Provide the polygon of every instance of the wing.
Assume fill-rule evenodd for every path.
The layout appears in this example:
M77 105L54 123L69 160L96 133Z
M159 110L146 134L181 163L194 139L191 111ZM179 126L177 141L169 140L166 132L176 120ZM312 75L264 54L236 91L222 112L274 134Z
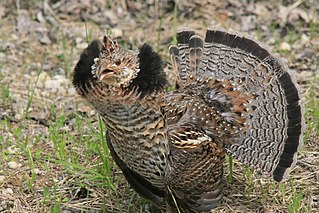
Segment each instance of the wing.
M221 198L223 167L223 162L225 154L224 149L216 144L211 138L202 131L193 126L187 125L172 128L169 132L170 147L169 165L168 167L165 181L168 188L168 192L176 199L180 209L184 210L207 211L217 206ZM171 196L170 201L171 205L174 205L172 200Z
M194 83L166 95L165 100L165 107L164 111L168 125L179 123L190 123L199 127L217 143L222 145L229 144L234 144L238 139L244 135L246 135L249 128L249 122L251 111L254 111L253 106L248 102L255 97L241 92L236 89L235 83L228 80L220 80L208 79L207 81Z
M165 192L152 185L151 183L144 178L138 174L134 172L129 168L126 165L119 157L116 153L112 145L112 142L108 134L108 132L106 132L106 138L108 146L109 149L112 157L115 162L122 171L126 179L134 190L139 193L139 194L145 198L154 202L161 202L164 196L165 196Z

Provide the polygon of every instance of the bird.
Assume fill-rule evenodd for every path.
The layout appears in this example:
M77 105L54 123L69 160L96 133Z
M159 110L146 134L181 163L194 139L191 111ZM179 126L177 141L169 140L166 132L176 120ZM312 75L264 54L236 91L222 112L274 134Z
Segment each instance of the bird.
M169 90L168 76L163 70L163 61L150 45L145 43L136 52L120 46L117 41L106 35L100 40L93 40L82 53L74 69L73 84L78 94L88 101L102 117L106 127L106 138L111 155L132 188L143 197L154 202L166 202L167 212L207 212L219 205L223 195L223 164L227 154L254 169L272 177L277 182L283 181L289 169L295 165L304 130L303 106L299 87L281 58L253 39L237 33L217 28L208 28L204 39L189 28L177 32L177 44L169 47L172 68L169 72L176 74L175 87Z

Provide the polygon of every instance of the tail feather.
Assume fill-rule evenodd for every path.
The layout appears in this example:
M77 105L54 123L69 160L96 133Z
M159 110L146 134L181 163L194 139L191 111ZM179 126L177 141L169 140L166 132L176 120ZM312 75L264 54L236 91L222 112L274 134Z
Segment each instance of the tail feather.
M201 58L203 53L203 41L199 36L193 35L189 40L189 57L190 61L189 68L189 72L187 75L188 77L187 82L191 82L195 80L192 79L200 77L198 71L199 73L199 67L201 62Z
M179 51L178 47L172 45L172 46L169 47L169 51L171 58L173 69L175 73L176 78L177 76L176 82L177 80L177 85L181 84L181 80L180 80L181 78L179 72L181 66L181 62L179 56Z
M281 181L285 175L288 168L294 165L296 161L296 157L304 129L303 111L298 87L287 71L287 67L281 62L280 58L270 53L270 51L254 40L234 33L229 33L223 30L215 29L208 29L204 41L199 37L194 35L193 31L183 31L178 34L179 45L170 47L175 71L179 74L180 80L184 86L201 81L203 83L206 78L219 79L225 79L231 81L238 78L242 83L237 86L241 92L251 94L255 98L251 100L251 104L255 109L250 112L249 121L250 129L237 140L235 144L225 145L229 154L241 161L261 171L271 174L276 181Z
M195 34L195 32L190 30L185 30L183 31L182 31L177 34L177 38L178 46L171 46L170 49L171 56L173 59L173 68L175 68L175 73L176 71L178 78L179 76L178 82L182 84L186 82L187 73L189 69L189 41L191 37Z

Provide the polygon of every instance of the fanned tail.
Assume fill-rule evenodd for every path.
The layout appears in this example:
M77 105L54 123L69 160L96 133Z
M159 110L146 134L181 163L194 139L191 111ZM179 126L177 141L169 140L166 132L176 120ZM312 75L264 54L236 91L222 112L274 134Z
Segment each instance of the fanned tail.
M239 84L235 83L238 90L247 96L253 97L250 101L250 110L244 115L249 123L249 128L247 132L235 140L235 143L225 145L229 154L254 168L266 173L271 174L276 181L281 181L287 172L287 169L295 165L297 152L300 145L304 128L304 124L302 106L298 87L288 72L286 66L281 62L280 58L272 54L255 40L233 33L218 29L208 29L204 41L189 30L178 33L178 46L170 46L170 52L172 59L174 69L179 75L179 81L182 86L186 86L198 82L198 84L207 84L207 79L220 79L232 82L240 82ZM220 98L218 98L221 104L224 101Z

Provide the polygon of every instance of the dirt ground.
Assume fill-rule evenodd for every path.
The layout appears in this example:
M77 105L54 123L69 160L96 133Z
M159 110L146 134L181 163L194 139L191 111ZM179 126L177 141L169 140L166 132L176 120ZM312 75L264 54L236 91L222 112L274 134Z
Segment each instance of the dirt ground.
M0 79L1 85L0 120L0 212L150 212L161 211L161 207L156 207L142 199L132 191L117 168L111 163L110 180L99 176L107 163L102 160L93 142L88 146L88 141L102 141L97 130L99 122L95 111L76 94L71 82L73 69L81 52L90 40L103 37L105 32L118 39L120 44L129 48L136 49L146 42L153 46L165 61L166 70L170 68L168 48L172 42L176 22L177 30L186 27L194 29L199 35L203 36L207 27L220 27L232 31L237 31L260 41L282 57L301 86L306 118L307 130L297 163L286 184L278 185L269 178L262 176L235 162L233 182L226 184L223 202L216 212L319 212L319 109L319 88L317 82L319 51L319 0L272 0L268 1L238 0L210 0L178 1L176 21L174 18L175 2L171 0L161 1L152 0L140 1L122 0L118 1L102 0L32 0L28 1L0 0ZM61 132L63 132L63 146L57 148L57 141L61 142ZM78 142L80 131L84 141Z

